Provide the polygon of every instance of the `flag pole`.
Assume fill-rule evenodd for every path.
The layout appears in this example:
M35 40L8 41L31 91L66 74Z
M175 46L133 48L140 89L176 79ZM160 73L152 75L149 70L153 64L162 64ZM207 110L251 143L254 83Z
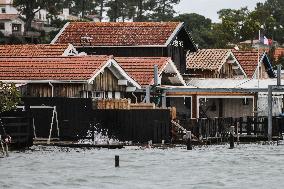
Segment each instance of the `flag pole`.
M260 75L259 70L259 65L260 59L259 61L260 57L259 54L260 50L260 46L261 42L260 38L261 36L260 37L261 33L261 32L259 29L259 39L258 52L258 58L257 62L258 60L257 65L257 71L258 85L258 89L259 87L259 79Z

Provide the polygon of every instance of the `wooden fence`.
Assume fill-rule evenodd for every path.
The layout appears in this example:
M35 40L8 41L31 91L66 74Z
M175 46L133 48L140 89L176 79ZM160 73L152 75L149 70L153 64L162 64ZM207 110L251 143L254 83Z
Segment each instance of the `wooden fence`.
M190 130L196 137L201 138L226 137L227 137L230 131L230 127L234 125L235 134L251 136L267 137L268 133L268 126L267 117L243 117L239 118L210 118L190 119L186 122L180 123L186 130ZM273 117L273 121L272 136L281 136L284 131L284 117Z
M11 146L15 148L19 148L32 146L33 142L33 132L32 121L31 119L26 112L22 112L13 111L9 112L5 112L0 115L0 133L3 137L3 135L7 135L11 136L12 140L11 141Z

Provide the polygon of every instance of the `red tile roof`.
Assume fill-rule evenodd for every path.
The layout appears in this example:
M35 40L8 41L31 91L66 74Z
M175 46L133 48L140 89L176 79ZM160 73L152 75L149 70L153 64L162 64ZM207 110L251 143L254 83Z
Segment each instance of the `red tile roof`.
M51 45L49 44L37 44L39 45L31 44L27 44L23 45L0 45L0 57L21 57L44 56L42 57L51 56L61 56L68 47L70 45L66 44Z
M159 75L163 70L164 68L170 60L170 58L164 57L116 57L115 59L118 63L126 72L133 79L141 85L143 86L151 84L153 84L154 74L154 65L157 65L159 70Z
M284 48L276 48L274 53L274 57L277 62L278 60L281 56L284 56Z
M13 20L17 19L20 15L16 14L0 14L0 20Z
M213 70L218 70L226 61L226 59L231 51L227 49L203 49L196 52L188 52L186 60L188 69L194 69Z
M258 62L258 51L235 51L234 49L233 53L236 58L249 78L251 78L255 72L257 68ZM263 54L264 53L260 53L260 58L262 58Z
M69 25L62 29L62 30L54 40L53 42L58 43L70 43L76 46L82 46L82 44L93 46L152 46L159 46L161 45L166 46L169 39L174 36L174 32L183 24L176 22L70 22Z
M100 69L110 58L109 56L83 56L81 57L77 56L72 57L58 57L54 58L50 57L16 57L8 58L0 57L0 80L43 80L74 81L86 81L92 78Z

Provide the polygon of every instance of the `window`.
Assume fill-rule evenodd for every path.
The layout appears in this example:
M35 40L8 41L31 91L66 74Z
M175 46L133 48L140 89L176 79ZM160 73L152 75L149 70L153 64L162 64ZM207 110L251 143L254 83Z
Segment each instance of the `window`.
M0 23L0 30L5 30L5 24L4 23Z
M12 24L12 31L15 32L20 32L21 30L21 24Z
M1 8L1 13L6 13L6 9L5 8Z
M96 99L101 99L105 98L105 93L100 91L97 91L93 92L93 93L92 97Z

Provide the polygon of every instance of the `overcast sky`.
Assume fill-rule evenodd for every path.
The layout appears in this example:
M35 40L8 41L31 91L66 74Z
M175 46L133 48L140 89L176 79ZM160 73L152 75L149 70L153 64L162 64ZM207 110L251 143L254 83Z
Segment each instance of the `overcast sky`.
M208 18L212 19L213 22L218 22L218 16L217 11L224 8L228 8L237 9L241 7L248 7L251 11L255 7L257 2L265 2L265 0L181 0L180 4L175 7L176 11L179 13L197 13L203 15Z

